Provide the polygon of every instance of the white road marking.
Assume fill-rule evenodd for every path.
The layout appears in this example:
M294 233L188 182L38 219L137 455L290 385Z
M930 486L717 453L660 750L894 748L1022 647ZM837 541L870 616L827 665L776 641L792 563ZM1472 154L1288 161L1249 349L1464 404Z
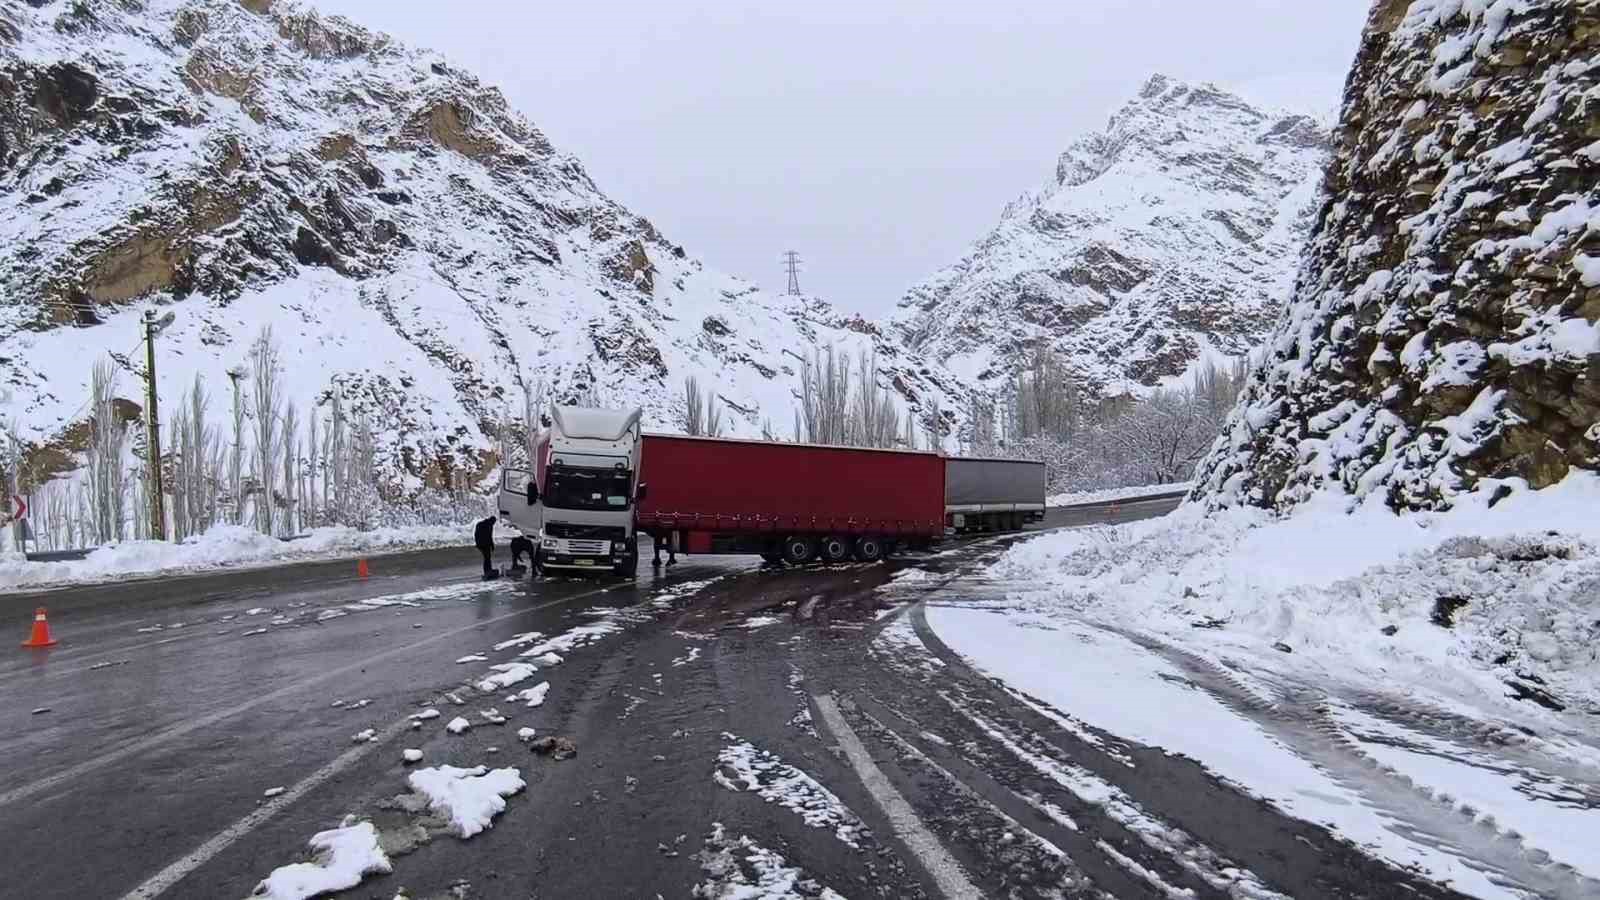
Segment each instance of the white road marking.
M578 594L481 620L369 656L357 661L307 677L232 707L180 723L140 740L125 744L62 771L0 794L0 808L4 808L78 778L104 766L221 722L315 685L352 673L379 661L409 653L419 648L507 619L604 593L611 588L604 588Z
M845 721L831 696L821 695L812 697L827 729L839 743L864 786L880 809L889 820L893 830L930 873L941 893L948 898L980 898L984 895L970 880L962 867L923 825L913 809L872 760L865 747Z
M344 753L204 843L184 857L174 862L124 896L123 900L148 900L159 896L234 843L273 818L305 794L329 779L359 762L378 748L409 729L410 719L406 718L391 725L378 735L374 742L364 743Z

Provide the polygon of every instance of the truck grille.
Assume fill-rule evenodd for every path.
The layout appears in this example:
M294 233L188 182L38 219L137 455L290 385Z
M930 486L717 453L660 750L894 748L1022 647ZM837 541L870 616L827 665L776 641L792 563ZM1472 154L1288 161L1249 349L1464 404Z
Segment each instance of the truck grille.
M610 554L611 546L611 541L560 539L557 552L563 555L584 556L602 556Z
M617 526L587 525L555 522L545 524L545 535L549 537L607 542L626 539L626 528Z

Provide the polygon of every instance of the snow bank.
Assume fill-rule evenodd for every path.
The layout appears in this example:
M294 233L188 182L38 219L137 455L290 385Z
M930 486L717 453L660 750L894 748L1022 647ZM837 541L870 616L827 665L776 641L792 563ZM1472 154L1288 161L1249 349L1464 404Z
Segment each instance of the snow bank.
M275 900L301 900L356 887L366 874L391 872L393 867L379 845L377 829L369 822L361 822L315 834L308 843L317 854L314 862L292 864L278 868L258 884L252 896Z
M1195 483L1191 482L1135 486L1092 491L1073 492L1050 495L1045 503L1049 507L1058 507L1132 499L1141 497L1179 492L1186 492L1192 488Z
M82 560L59 562L29 562L11 555L0 559L0 591L112 580L126 577L181 573L220 567L259 566L285 562L412 549L470 544L470 526L421 526L381 529L364 532L341 526L313 529L306 537L286 542L240 526L220 525L181 543L150 541L128 541L99 548Z
M1011 603L1024 611L1101 619L1190 641L1232 641L1243 635L1260 646L1280 642L1340 669L1361 668L1393 678L1396 665L1409 666L1422 683L1446 670L1476 683L1490 696L1502 696L1506 678L1536 676L1585 706L1600 707L1600 626L1596 614L1600 572L1600 477L1575 473L1558 486L1534 493L1513 482L1494 482L1460 500L1451 512L1398 516L1376 501L1347 510L1348 499L1324 495L1280 519L1254 509L1233 509L1207 516L1199 508L1185 508L1163 519L1052 534L1011 548L995 567L1001 577L1042 584L1040 589L1012 593ZM1513 492L1489 509L1490 499L1502 485ZM1221 626L1219 631L1197 630L1195 625Z
M415 771L408 776L408 782L413 789L429 798L430 808L449 817L453 831L462 838L469 838L490 827L493 817L506 809L505 798L522 790L526 786L517 768L488 769L484 766L464 768L445 765Z

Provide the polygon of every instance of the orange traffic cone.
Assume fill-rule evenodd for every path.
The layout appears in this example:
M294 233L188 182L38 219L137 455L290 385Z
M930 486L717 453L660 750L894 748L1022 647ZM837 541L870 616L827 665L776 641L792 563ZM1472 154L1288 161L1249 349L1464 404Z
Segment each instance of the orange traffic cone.
M52 637L47 619L47 613L45 607L38 607L35 613L32 629L29 639L21 644L24 648L38 648L55 646L58 642Z
M369 577L369 569L367 561L364 559L359 559L357 569L357 574L359 578L365 579Z

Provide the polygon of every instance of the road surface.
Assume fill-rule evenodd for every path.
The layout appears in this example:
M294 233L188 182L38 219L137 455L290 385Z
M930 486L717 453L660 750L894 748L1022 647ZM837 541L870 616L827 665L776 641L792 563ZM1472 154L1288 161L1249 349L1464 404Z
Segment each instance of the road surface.
M783 888L752 896L1198 896L1452 896L1449 892L1218 782L1192 761L1081 731L974 671L927 627L925 600L993 590L966 580L1017 538L969 540L936 555L879 565L770 570L743 558L696 557L633 581L572 579L479 581L472 549L388 556L363 581L343 562L48 592L59 648L9 654L0 665L0 840L9 860L6 896L244 898L274 868L307 859L307 839L353 815L375 823L394 868L348 892L357 897L679 897L727 895L744 884ZM516 767L527 783L488 830L462 841L409 795L402 749L420 749L423 765ZM520 683L482 692L474 684L519 653L557 637L563 659ZM1039 773L1040 754L1070 762L1120 792L1117 803L1094 802ZM1050 526L1165 514L1175 500L1052 513ZM516 735L522 727L573 741L577 755L559 760L533 752ZM549 681L545 702L533 708L506 695ZM0 598L11 621L41 597ZM475 724L463 734L448 734L442 723L459 715ZM894 579L907 566L922 570L917 580Z

